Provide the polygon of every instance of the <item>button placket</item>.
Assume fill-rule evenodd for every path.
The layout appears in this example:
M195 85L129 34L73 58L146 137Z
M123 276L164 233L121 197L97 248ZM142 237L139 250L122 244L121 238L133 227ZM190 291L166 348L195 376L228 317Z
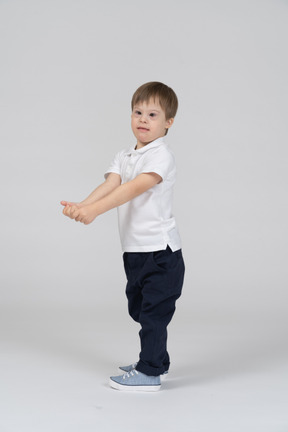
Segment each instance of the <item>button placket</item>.
M131 175L133 171L135 164L135 159L138 155L134 153L131 153L129 159L129 160L127 164L125 172L126 178L128 180L132 179L131 178Z

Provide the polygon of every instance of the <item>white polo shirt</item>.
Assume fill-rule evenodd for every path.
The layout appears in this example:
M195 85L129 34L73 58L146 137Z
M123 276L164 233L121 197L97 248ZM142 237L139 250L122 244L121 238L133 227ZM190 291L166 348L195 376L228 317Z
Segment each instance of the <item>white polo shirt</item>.
M123 150L117 153L109 168L105 174L105 178L112 172L120 175L122 184L132 180L141 173L148 173L152 172L156 173L162 177L162 182L151 188L147 191L128 202L118 207L118 219L120 236L123 252L148 252L166 249L168 244L173 252L181 248L181 241L172 212L173 188L176 178L176 171L174 155L162 137L137 150L132 147L127 150Z

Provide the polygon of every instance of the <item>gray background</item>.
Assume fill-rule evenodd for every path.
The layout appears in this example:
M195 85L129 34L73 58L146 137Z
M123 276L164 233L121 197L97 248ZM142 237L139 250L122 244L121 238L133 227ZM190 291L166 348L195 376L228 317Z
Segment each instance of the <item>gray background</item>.
M284 402L287 397L287 149L288 1L211 1L108 1L3 1L0 6L1 193L1 351L3 378L0 393L3 409L1 431L82 431L122 429L151 427L148 421L136 422L145 410L157 430L176 430L267 431L280 432L288 430L288 419ZM109 389L106 383L118 363L136 361L139 349L136 325L128 317L124 292L125 284L115 210L101 216L90 226L75 223L62 215L59 200L82 200L103 180L103 175L115 152L134 143L130 125L130 99L137 86L152 80L163 81L174 89L179 99L179 112L167 138L176 155L178 171L174 208L183 242L186 271L184 291L171 327L170 348L174 361L174 374L160 395L124 395ZM125 416L131 407L133 422L127 426ZM168 411L159 419L160 408Z

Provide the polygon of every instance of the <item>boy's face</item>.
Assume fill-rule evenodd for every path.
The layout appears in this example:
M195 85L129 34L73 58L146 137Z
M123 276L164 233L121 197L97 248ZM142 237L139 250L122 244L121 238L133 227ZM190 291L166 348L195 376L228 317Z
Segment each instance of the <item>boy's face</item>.
M166 134L166 130L172 126L173 122L173 118L166 120L165 112L161 107L158 101L152 99L148 102L140 102L134 106L131 117L131 122L132 130L137 140L137 149L138 149L161 137L162 137Z

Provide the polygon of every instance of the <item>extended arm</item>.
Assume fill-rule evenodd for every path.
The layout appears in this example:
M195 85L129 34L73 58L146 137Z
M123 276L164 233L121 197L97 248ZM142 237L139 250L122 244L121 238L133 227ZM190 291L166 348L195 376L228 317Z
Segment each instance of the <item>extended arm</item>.
M74 203L66 201L61 201L61 204L65 206L70 206L77 205L79 208L93 203L98 200L104 197L110 193L121 184L121 176L115 173L110 173L107 178L106 181L101 184L84 200L79 203Z
M107 178L106 181L96 188L85 200L81 202L81 205L86 205L91 204L108 195L109 194L121 184L121 178L119 174L114 173L110 173Z
M97 216L123 204L131 200L162 181L162 177L155 173L146 173L139 175L134 179L115 188L107 195L93 203L80 208L74 206L71 208L68 216L85 224L91 223Z

